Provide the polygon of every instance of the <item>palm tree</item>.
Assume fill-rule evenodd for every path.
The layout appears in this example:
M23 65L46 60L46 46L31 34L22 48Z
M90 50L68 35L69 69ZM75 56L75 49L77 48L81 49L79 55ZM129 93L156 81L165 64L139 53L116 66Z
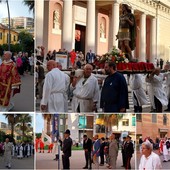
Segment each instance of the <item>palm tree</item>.
M29 130L31 126L32 119L31 115L27 114L21 114L19 117L18 121L16 125L16 127L20 129L22 132L22 138L23 140L26 135L25 132Z
M123 114L99 114L99 118L103 119L105 123L106 130L106 134L108 134L108 132L112 131L112 126L116 125L118 130L119 122L123 117Z
M13 140L14 134L14 128L16 124L18 121L20 114L4 114L5 118L8 119L8 123L10 124L11 128L11 136Z
M25 5L29 7L29 11L33 11L34 14L34 12L35 1L34 0L28 1L30 0L25 0L23 1L24 5Z

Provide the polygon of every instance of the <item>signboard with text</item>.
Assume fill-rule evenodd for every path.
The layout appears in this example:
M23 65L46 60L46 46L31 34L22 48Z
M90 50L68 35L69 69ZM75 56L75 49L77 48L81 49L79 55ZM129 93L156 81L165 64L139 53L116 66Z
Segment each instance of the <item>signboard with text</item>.
M65 54L56 54L55 61L60 63L62 65L62 69L67 69L67 63L68 59L66 58L69 57Z

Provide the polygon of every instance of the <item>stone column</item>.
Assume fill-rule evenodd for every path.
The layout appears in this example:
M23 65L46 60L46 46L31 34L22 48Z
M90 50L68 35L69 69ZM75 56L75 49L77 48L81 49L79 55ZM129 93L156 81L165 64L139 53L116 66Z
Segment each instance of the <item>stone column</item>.
M156 56L156 44L157 46L156 41L156 18L152 18L151 21L151 27L150 42L150 49L151 47L150 54L150 62L154 63Z
M72 39L73 33L72 29L73 29L72 23L73 23L72 13L73 5L72 7L73 3L72 0L64 0L63 9L63 22L62 37L62 48L64 48L69 51L73 50L72 49Z
M146 14L142 13L144 14L141 14L140 19L140 37L139 52L139 61L145 62L146 60Z
M43 24L44 18L44 1L35 1L35 32L36 38L35 43L35 47L43 45L43 36L44 34L43 35L44 22Z
M116 40L116 35L118 34L119 24L119 3L116 1L114 1L112 5L112 26L113 36L112 34L113 37L112 46L116 46L117 49L118 47L118 40Z
M42 29L43 31L43 45L45 48L44 53L45 51L45 54L48 52L50 47L49 46L49 40L50 42L49 37L49 25L51 21L49 18L50 18L49 15L50 15L49 12L49 1L44 1L44 15L43 19L44 18L43 22L43 26L40 30L39 28L40 33ZM44 61L45 63L45 60Z
M87 15L86 30L86 54L91 48L92 52L96 53L96 52L95 49L96 51L95 45L96 47L95 40L96 40L95 35L96 35L95 32L96 27L95 26L96 13L95 0L88 0L87 3Z

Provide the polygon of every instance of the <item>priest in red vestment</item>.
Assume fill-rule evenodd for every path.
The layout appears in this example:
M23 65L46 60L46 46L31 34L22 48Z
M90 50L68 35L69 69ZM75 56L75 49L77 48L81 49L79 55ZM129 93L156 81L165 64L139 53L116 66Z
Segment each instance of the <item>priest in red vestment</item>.
M2 64L0 66L0 111L7 111L8 106L9 106L12 90L20 86L21 84L21 80L17 70L17 68L15 64L11 59L12 53L10 51L6 51L5 53L4 51L4 60Z

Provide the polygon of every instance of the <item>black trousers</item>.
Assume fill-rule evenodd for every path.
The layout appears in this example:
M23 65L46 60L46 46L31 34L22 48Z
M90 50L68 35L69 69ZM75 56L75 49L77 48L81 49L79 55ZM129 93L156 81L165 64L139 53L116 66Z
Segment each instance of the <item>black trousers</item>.
M137 102L137 106L134 106L134 113L142 113L142 106L139 106L139 104L136 96L134 92L133 95L135 99Z
M154 95L154 101L156 109L156 112L161 113L162 111L162 104Z
M125 156L125 152L126 151L122 150L122 158L124 168L126 164Z
M87 153L85 150L85 155L86 163L85 168L86 166L88 169L88 164L90 169L91 169L92 165L91 152L87 151Z
M100 164L104 164L104 153L100 153Z
M62 156L63 169L70 169L70 164L69 157L64 155L62 155Z
M126 170L131 169L131 165L130 160L131 162L131 156L126 156L125 160L126 158L126 163L125 168Z

